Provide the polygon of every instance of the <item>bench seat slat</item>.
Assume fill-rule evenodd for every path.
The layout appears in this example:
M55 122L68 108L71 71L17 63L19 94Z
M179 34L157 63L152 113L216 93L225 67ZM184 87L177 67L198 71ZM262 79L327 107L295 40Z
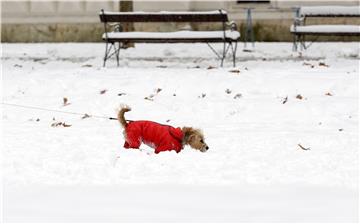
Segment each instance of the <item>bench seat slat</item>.
M337 35L360 35L360 26L356 25L312 25L300 26L296 26L296 29L293 24L290 29L291 33L306 34L317 34L322 35L320 34L327 35L332 35L330 34Z
M219 41L223 41L224 33L223 31L178 31L174 32L108 32L107 34L108 40L118 40L145 41L145 40L149 41L154 40L152 41L161 40L174 40L171 42L178 42L181 40L187 40L191 42L204 40L204 42L209 41L213 41L217 40ZM234 31L227 30L225 33L226 38L235 41L240 38L240 34L238 31ZM102 37L105 41L107 35L104 33Z
M188 12L165 12L167 11L159 12L109 12L105 11L104 13L99 14L101 22L223 22L228 21L227 12L223 10L217 11L206 11L194 12L196 11Z
M300 7L300 16L305 17L359 17L360 15L360 10L358 6L310 6Z

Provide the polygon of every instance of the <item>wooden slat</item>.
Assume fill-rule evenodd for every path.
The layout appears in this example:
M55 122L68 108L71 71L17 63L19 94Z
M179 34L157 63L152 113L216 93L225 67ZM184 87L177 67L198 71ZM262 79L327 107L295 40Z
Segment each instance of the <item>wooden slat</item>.
M207 13L197 14L188 14L184 13L182 14L178 13L172 14L168 13L166 14L147 14L143 13L139 14L128 14L130 13L122 14L118 13L114 14L99 14L101 22L224 22L228 21L227 14L216 14L212 13L206 14Z
M309 35L326 36L360 36L360 34L359 32L355 33L343 32L305 32L291 31L291 33L296 34L305 35Z
M152 39L144 38L110 38L109 37L108 42L125 42L144 43L223 43L225 39L219 38L208 38L210 39L204 38L177 38L170 38L172 39L162 38L157 39L151 38ZM235 40L226 37L225 42L234 42ZM105 40L107 39L102 39Z

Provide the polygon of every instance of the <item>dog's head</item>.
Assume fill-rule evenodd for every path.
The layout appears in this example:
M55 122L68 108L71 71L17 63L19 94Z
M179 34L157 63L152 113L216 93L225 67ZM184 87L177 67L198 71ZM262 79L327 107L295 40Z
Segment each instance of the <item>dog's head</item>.
M183 140L184 144L187 144L194 149L199 150L202 152L206 152L209 148L205 141L202 131L198 129L196 129L189 127L183 127L182 130L184 135L184 139Z

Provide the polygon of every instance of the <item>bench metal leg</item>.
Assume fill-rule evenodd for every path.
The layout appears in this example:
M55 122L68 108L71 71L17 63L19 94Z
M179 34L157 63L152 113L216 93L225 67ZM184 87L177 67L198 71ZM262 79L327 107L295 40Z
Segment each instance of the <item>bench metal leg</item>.
M232 42L224 42L224 47L223 56L221 62L221 67L223 67L223 62L225 59L228 52L231 46L232 50L233 50ZM227 46L226 48L226 44L228 44Z
M231 48L232 51L233 65L235 67L236 54L237 48L237 41L235 41L233 46L233 42L224 42L223 48L223 52L221 56L208 42L207 44L209 47L214 53L221 61L220 66L223 67L223 64L227 54L230 48Z
M119 56L121 45L121 43L117 43L119 44L112 42L106 42L105 53L103 65L104 68L106 64L106 61L114 55L115 55L117 62L117 66L119 66ZM119 46L116 46L117 45Z
M236 65L236 56L237 46L237 42L234 43L235 46L233 46L232 42L230 42L231 50L232 48L233 63L233 67L237 66Z
M106 42L105 50L105 54L103 63L103 67L105 67L107 58L108 50L108 42Z
M297 46L298 42L297 44L298 39L298 35L294 34L293 43L293 52L295 52L299 49L297 49L298 47Z
M116 55L117 65L119 68L119 56L121 44L119 41L118 46L117 50L115 46Z
M220 66L223 67L223 63L226 56L226 42L224 42L223 47L223 54L221 59L221 63Z

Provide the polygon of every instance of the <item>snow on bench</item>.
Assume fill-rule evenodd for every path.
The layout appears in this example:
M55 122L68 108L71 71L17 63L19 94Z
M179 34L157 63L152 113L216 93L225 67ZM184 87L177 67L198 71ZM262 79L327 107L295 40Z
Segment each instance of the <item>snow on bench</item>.
M103 39L107 38L112 39L122 40L123 39L136 41L137 40L142 40L146 42L151 41L151 39L160 40L160 41L169 40L171 43L171 40L182 40L187 39L192 40L201 39L206 39L206 41L211 41L211 39L221 40L225 37L225 38L229 38L235 41L239 39L240 33L237 31L226 30L225 33L222 31L187 31L165 32L112 32L104 33L102 37Z
M296 26L296 28L293 24L290 29L292 33L312 34L333 34L342 35L340 34L347 35L359 35L360 33L360 26L354 25L316 25L300 26Z
M212 11L168 11L150 12L139 11L131 12L120 12L104 11L104 14L109 15L180 15L184 14L189 15L200 15L211 14L215 15L222 14L227 14L227 11L223 10L214 10ZM102 12L100 12L99 15L102 15Z
M360 9L357 5L356 7L350 6L312 6L310 7L301 7L299 13L300 16L303 17L307 16L308 17L315 17L319 16L320 17L325 16L332 17L330 16L339 17L344 16L349 17L353 16L356 17L360 15Z

